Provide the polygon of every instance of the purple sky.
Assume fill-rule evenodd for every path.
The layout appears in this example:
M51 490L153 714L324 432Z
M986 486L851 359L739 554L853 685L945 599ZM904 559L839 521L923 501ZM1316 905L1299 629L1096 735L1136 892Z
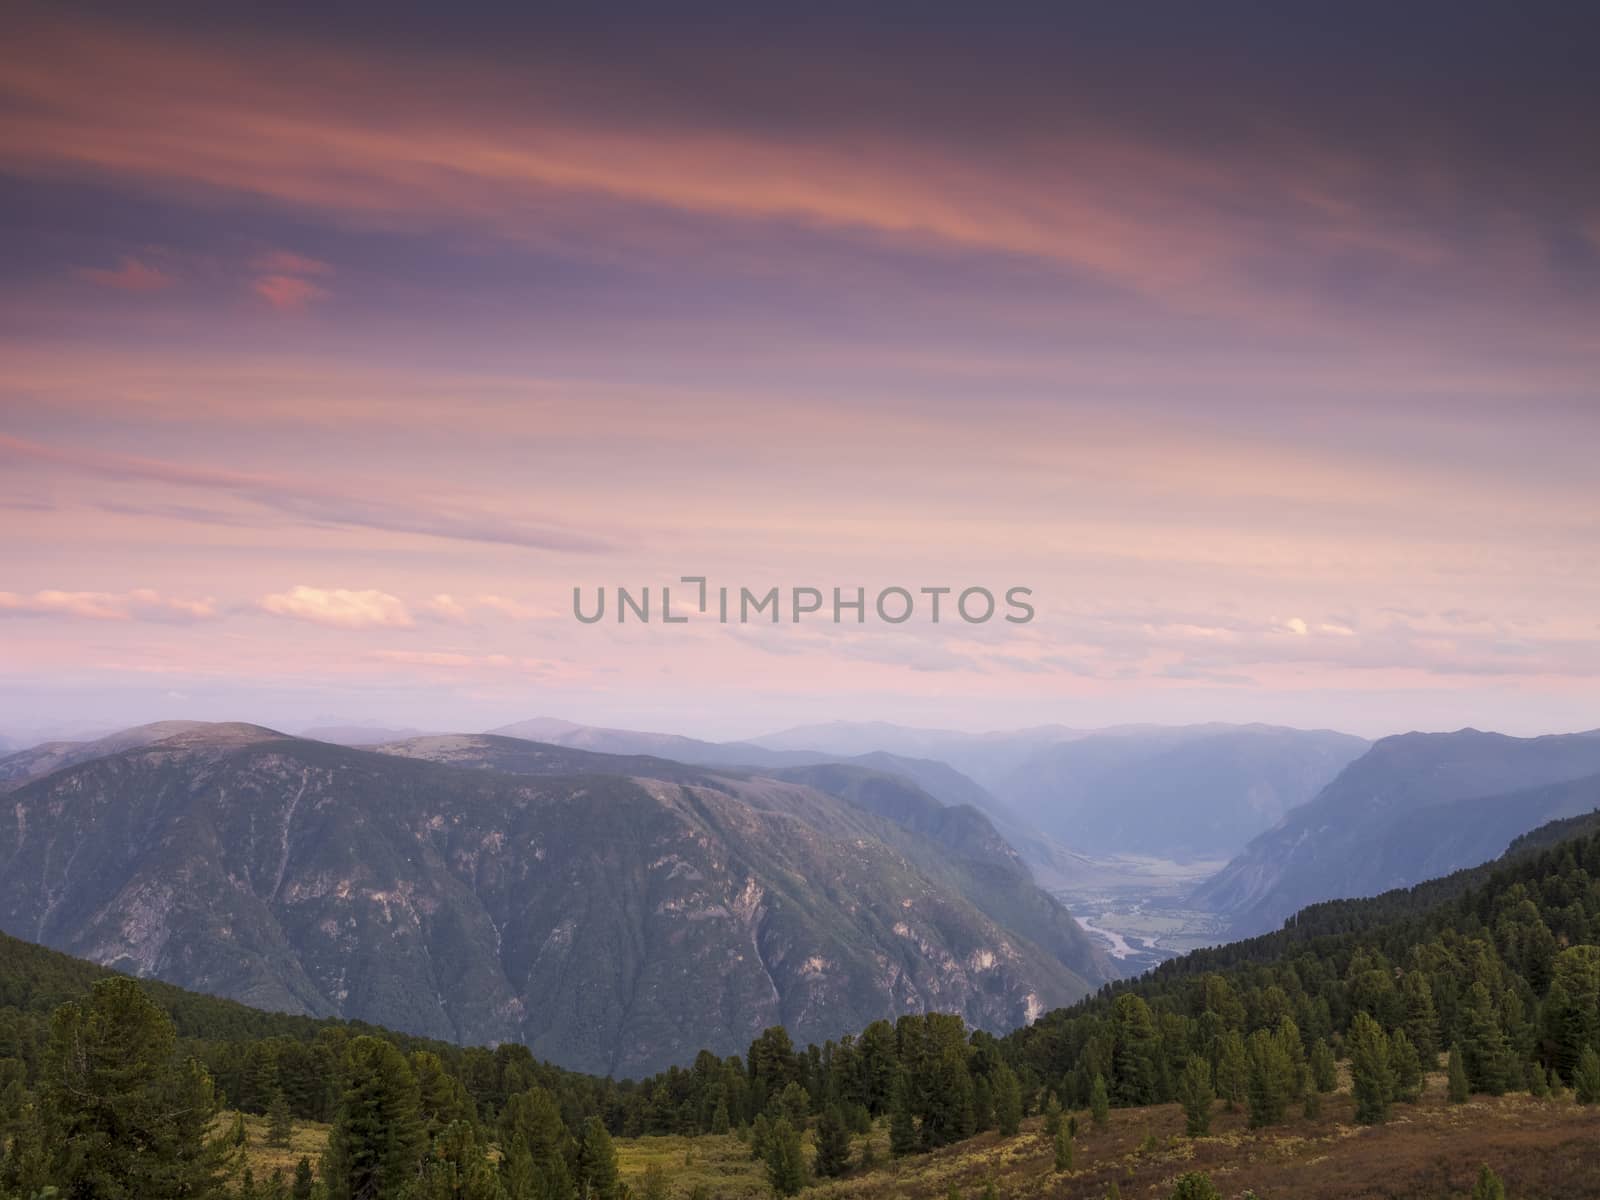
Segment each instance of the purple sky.
M386 7L382 22L191 6L12 6L0 46L0 562L0 731L207 715L293 725L326 717L442 728L478 728L536 714L726 737L841 716L978 728L1051 722L1259 720L1378 733L1469 724L1521 732L1600 726L1600 86L1583 50L1600 30L1585 9L1416 5L1340 9L1339 26L1277 20L1272 6L1153 6L1139 20L1032 8L881 7L871 20L823 5L781 17L746 6L613 9L604 24L521 6L437 22L433 6ZM570 617L571 587L668 584L689 573L737 587L1031 586L1038 615L1030 625L581 626Z

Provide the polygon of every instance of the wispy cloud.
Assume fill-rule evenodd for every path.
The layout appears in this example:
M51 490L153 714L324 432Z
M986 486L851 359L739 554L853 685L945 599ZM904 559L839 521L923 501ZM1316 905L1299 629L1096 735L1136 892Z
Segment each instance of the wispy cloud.
M100 286L126 292L145 293L160 291L171 287L177 282L175 277L156 267L151 266L136 258L123 256L116 268L79 268L76 273L80 278Z
M212 619L219 615L215 601L208 597L203 599L186 599L164 595L152 589L135 589L127 592L110 592L43 590L27 594L0 591L0 616L67 617L107 621L141 620L168 623L185 623Z
M482 502L460 497L417 497L412 505L307 479L239 472L73 448L64 448L0 434L0 462L43 464L109 480L138 480L229 494L303 523L363 528L459 540L592 554L614 548L611 540L529 520L501 515Z

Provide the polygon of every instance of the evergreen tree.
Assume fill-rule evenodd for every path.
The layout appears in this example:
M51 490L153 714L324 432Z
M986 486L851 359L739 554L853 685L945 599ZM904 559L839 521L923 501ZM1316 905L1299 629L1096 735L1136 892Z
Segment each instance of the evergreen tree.
M291 1144L293 1133L293 1122L288 1103L283 1093L279 1091L274 1094L268 1109L268 1126L266 1141L268 1145L281 1148Z
M297 1162L293 1180L290 1191L291 1200L312 1200L314 1186L314 1173L309 1158L301 1157Z
M568 1162L571 1139L553 1095L544 1088L534 1086L508 1096L497 1120L498 1137L502 1148L521 1142L528 1152L528 1164L541 1200L568 1200L572 1192L572 1181Z
M763 1162L767 1155L770 1142L772 1122L765 1113L759 1113L752 1123L750 1135L750 1151L752 1159Z
M107 1200L178 1196L207 1200L223 1195L223 1181L235 1152L225 1139L210 1136L210 1126L218 1107L211 1079L197 1062L177 1060L174 1025L134 980L115 976L95 983L87 1002L61 1004L52 1018L40 1092L40 1152L50 1180L67 1196Z
M1431 983L1421 971L1407 972L1402 985L1404 1001L1404 1030L1417 1052L1419 1059L1423 1064L1436 1065L1438 1052L1438 1022Z
M361 1035L350 1042L343 1061L346 1084L338 1114L331 1131L322 1174L331 1200L366 1200L397 1195L404 1182L417 1174L426 1145L418 1110L419 1104L416 1081L406 1057L387 1040Z
M1318 1092L1327 1093L1336 1090L1338 1077L1336 1062L1332 1051L1324 1039L1319 1038L1313 1046L1309 1061L1309 1066L1313 1084Z
M1063 1126L1058 1129L1053 1141L1054 1159L1054 1170L1058 1173L1068 1173L1074 1169L1074 1140Z
M575 1180L578 1200L622 1200L624 1193L619 1173L615 1148L602 1120L598 1117L590 1117L584 1124L576 1155Z
M1574 1097L1578 1104L1589 1105L1600 1103L1600 1053L1592 1046L1588 1046L1583 1049L1573 1080Z
M1321 1095L1314 1086L1308 1086L1303 1099L1303 1114L1306 1119L1313 1120L1320 1116L1321 1108Z
M1540 1063L1530 1063L1528 1069L1528 1084L1530 1095L1539 1099L1548 1099L1551 1093L1549 1080L1545 1070Z
M1486 986L1478 981L1469 989L1461 1049L1468 1080L1473 1091L1497 1095L1505 1091L1509 1083L1511 1054L1507 1039L1501 1025L1499 1013Z
M1352 1083L1356 1106L1355 1119L1360 1124L1375 1124L1387 1119L1389 1106L1395 1095L1395 1076L1391 1062L1390 1043L1377 1024L1367 1013L1357 1013L1352 1025L1350 1038Z
M1047 1138L1053 1139L1062 1126L1064 1117L1062 1108L1055 1095L1051 1094L1047 1099L1043 1114L1043 1132Z
M1390 1039L1390 1059L1394 1077L1395 1099L1414 1104L1420 1099L1424 1082L1422 1065L1418 1053L1403 1029L1396 1029Z
M995 1070L993 1089L996 1121L1000 1134L1007 1137L1014 1136L1019 1132L1023 1107L1020 1083L1015 1073L1007 1066L1002 1064Z
M1197 1055L1190 1055L1178 1082L1178 1097L1185 1111L1187 1135L1191 1137L1201 1137L1209 1133L1213 1105L1216 1097L1212 1084L1210 1065L1206 1059Z
M981 1075L974 1081L974 1131L981 1131L993 1127L996 1121L994 1090L988 1075Z
M838 1177L847 1173L850 1167L851 1145L850 1131L837 1105L832 1105L825 1109L817 1123L815 1131L816 1152L815 1159L815 1173L822 1178Z
M500 1184L509 1200L543 1200L544 1193L541 1180L526 1141L521 1134L517 1134L509 1143L502 1142L502 1154L499 1165Z
M419 1117L423 1124L425 1135L431 1138L451 1123L468 1119L471 1115L471 1103L461 1082L448 1072L438 1055L429 1051L417 1051L410 1055L410 1065L417 1084L419 1104Z
M890 1108L889 1139L891 1155L899 1157L915 1152L920 1143L920 1138L911 1107L908 1082L905 1071L896 1076Z
M1455 1104L1466 1103L1470 1093L1470 1084L1466 1073L1462 1054L1459 1046L1453 1044L1449 1050L1447 1071L1448 1079L1447 1088L1449 1101Z
M765 1164L768 1181L778 1196L791 1196L805 1186L806 1176L800 1136L786 1118L780 1118L772 1123Z
M726 1087L720 1090L710 1124L710 1132L719 1135L728 1133L730 1128L730 1117Z
M418 1174L399 1191L399 1200L506 1200L499 1174L491 1164L473 1126L464 1121L456 1120L443 1127L433 1141L429 1155ZM381 1198L389 1193L376 1193Z
M773 1117L787 1120L796 1131L805 1130L810 1111L810 1096L806 1089L797 1082L788 1083L779 1095L774 1110L768 1114Z
M1109 1124L1109 1098L1107 1085L1103 1076L1096 1074L1093 1080L1090 1093L1090 1106L1093 1123L1097 1129L1103 1129Z
M1257 1128L1281 1123L1285 1118L1289 1101L1293 1094L1293 1064L1287 1057L1279 1038L1264 1030L1258 1030L1245 1042L1248 1070L1246 1091L1251 1127Z
M1212 1182L1209 1176L1203 1172L1189 1172L1180 1177L1170 1195L1170 1200L1222 1200L1221 1194Z
M1218 1049L1216 1076L1218 1091L1230 1112L1246 1099L1249 1077L1249 1063L1244 1041L1237 1030L1229 1030L1221 1039Z
M1158 1100L1160 1072L1158 1060L1159 1039L1151 1010L1143 998L1131 993L1123 993L1114 1000L1112 1015L1114 1094L1119 1104L1133 1106L1152 1104Z
M1503 1182L1486 1164L1482 1165L1472 1194L1472 1200L1506 1200L1506 1193Z

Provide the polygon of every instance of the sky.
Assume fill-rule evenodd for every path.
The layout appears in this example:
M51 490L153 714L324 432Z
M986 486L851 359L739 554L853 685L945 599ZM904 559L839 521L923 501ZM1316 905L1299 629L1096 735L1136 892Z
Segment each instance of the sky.
M1600 727L1600 107L1593 6L1156 5L606 6L6 5L0 71L0 736L98 728L175 717L477 729L538 715L723 738L841 717L976 729L1059 723L1258 721L1381 733L1474 726L1522 734ZM686 575L736 589L939 587L1031 588L1033 621L864 621L615 623L615 588L692 594ZM573 590L612 589L613 611L592 626L572 618Z

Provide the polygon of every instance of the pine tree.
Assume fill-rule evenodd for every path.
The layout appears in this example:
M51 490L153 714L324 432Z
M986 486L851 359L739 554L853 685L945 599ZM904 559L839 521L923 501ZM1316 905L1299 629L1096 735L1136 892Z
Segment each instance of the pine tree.
M1058 1129L1053 1141L1054 1159L1054 1170L1058 1173L1070 1173L1074 1168L1074 1140L1064 1127Z
M226 1139L211 1137L210 1126L218 1107L211 1079L197 1062L177 1060L174 1025L134 980L115 976L95 983L87 1002L62 1004L52 1018L40 1092L40 1154L48 1163L48 1177L70 1197L181 1195L203 1200L223 1195L223 1179L236 1152Z
M822 1178L838 1177L847 1173L850 1167L851 1147L850 1131L837 1105L827 1107L817 1122L815 1133L816 1152L815 1159L815 1173Z
M1549 1079L1543 1066L1536 1062L1530 1064L1528 1068L1528 1084L1530 1095L1538 1099L1548 1099L1551 1093Z
M786 1119L795 1130L802 1131L806 1128L811 1106L809 1093L797 1082L788 1083L778 1096L775 1110L769 1113L770 1117Z
M770 1143L772 1122L765 1113L758 1113L751 1126L750 1135L750 1152L752 1160L765 1161Z
M730 1116L727 1095L727 1088L720 1089L717 1101L710 1124L710 1131L714 1134L728 1134L730 1127Z
M768 1180L777 1196L792 1196L806 1185L806 1177L800 1135L786 1118L781 1117L772 1123L765 1165Z
M312 1200L314 1186L314 1173L309 1158L301 1157L297 1162L293 1181L290 1192L291 1200Z
M1112 1015L1114 1093L1119 1104L1134 1106L1154 1103L1158 1099L1160 1071L1158 1060L1159 1038L1151 1010L1143 998L1131 993L1123 993L1114 1000Z
M1284 1120L1293 1090L1293 1065L1287 1057L1279 1038L1264 1030L1257 1030L1246 1042L1248 1072L1246 1089L1251 1128L1257 1128L1277 1124Z
M1574 1097L1578 1104L1589 1105L1600 1103L1600 1053L1592 1046L1586 1046L1582 1052L1573 1080Z
M1216 1075L1218 1091L1230 1112L1246 1099L1249 1076L1249 1063L1244 1041L1237 1030L1228 1030L1219 1042Z
M994 1090L988 1075L980 1075L974 1082L974 1131L981 1131L993 1127L996 1121Z
M509 1096L497 1119L498 1139L503 1148L521 1141L527 1149L530 1167L542 1200L566 1200L572 1194L572 1181L568 1163L571 1139L553 1095L542 1087L530 1087Z
M616 1152L611 1138L600 1117L590 1117L585 1123L578 1147L575 1174L578 1200L622 1200L624 1193L619 1174Z
M1506 1192L1503 1182L1485 1163L1481 1169L1472 1193L1472 1200L1506 1200Z
M1356 1122L1363 1124L1376 1124L1387 1119L1389 1107L1395 1095L1395 1075L1392 1067L1389 1040L1371 1017L1363 1012L1356 1015L1350 1029L1351 1066Z
M1468 993L1463 1040L1461 1046L1468 1081L1474 1091L1497 1095L1504 1092L1509 1083L1511 1056L1508 1042L1500 1021L1500 1016L1485 985L1481 982L1473 984Z
M996 1123L1000 1134L1007 1137L1014 1136L1019 1132L1023 1107L1020 1083L1016 1075L1008 1066L1001 1064L994 1073L993 1087Z
M1178 1097L1185 1111L1187 1135L1191 1137L1200 1137L1209 1134L1212 1110L1215 1100L1215 1092L1212 1086L1210 1065L1206 1059L1197 1055L1190 1055L1178 1082Z
M541 1178L534 1164L533 1158L525 1139L521 1134L517 1134L508 1144L503 1142L499 1170L501 1186L508 1200L543 1200L544 1194Z
M1337 1086L1337 1065L1332 1051L1324 1039L1319 1038L1313 1046L1309 1062L1309 1066L1313 1084L1318 1092L1327 1093L1334 1091Z
M889 1139L891 1153L897 1158L914 1152L920 1144L920 1139L911 1108L908 1079L904 1070L897 1074L893 1090L890 1108Z
M1109 1098L1107 1085L1103 1076L1096 1074L1091 1085L1090 1098L1090 1106L1093 1123L1097 1129L1103 1129L1109 1124Z
M426 1148L415 1078L405 1056L387 1040L363 1035L352 1040L345 1053L344 1075L347 1081L340 1107L330 1136L322 1173L331 1200L356 1200L397 1194L404 1181L416 1175Z
M397 1200L506 1200L498 1172L490 1162L473 1126L466 1121L456 1120L442 1127L433 1141L429 1156L416 1176L399 1191Z
M1313 1120L1320 1116L1321 1108L1321 1095L1313 1085L1306 1089L1303 1101L1303 1114L1306 1119Z
M1416 1050L1420 1061L1429 1066L1436 1065L1438 1052L1438 1024L1431 983L1421 971L1411 971L1406 976L1402 985L1405 1006L1404 1029Z
M471 1105L461 1082L447 1072L442 1061L437 1054L429 1051L416 1051L410 1055L410 1065L418 1087L419 1113L427 1137L431 1138L447 1125L468 1118Z
M1170 1195L1170 1200L1222 1200L1221 1194L1212 1182L1209 1176L1202 1172L1189 1172L1180 1177Z
M1062 1128L1064 1118L1063 1109L1053 1092L1047 1099L1043 1113L1043 1132L1047 1138L1053 1139L1058 1131Z
M283 1093L280 1091L275 1093L268 1109L268 1128L266 1136L267 1144L276 1147L285 1147L291 1144L293 1133L293 1122L288 1103Z
M1396 1029L1390 1039L1390 1059L1394 1076L1395 1098L1408 1103L1416 1103L1421 1097L1424 1079L1421 1061L1416 1049L1403 1029Z
M1449 1050L1447 1071L1448 1077L1447 1089L1449 1102L1456 1104L1466 1103L1470 1093L1470 1085L1465 1069L1462 1053L1458 1045L1453 1044Z

